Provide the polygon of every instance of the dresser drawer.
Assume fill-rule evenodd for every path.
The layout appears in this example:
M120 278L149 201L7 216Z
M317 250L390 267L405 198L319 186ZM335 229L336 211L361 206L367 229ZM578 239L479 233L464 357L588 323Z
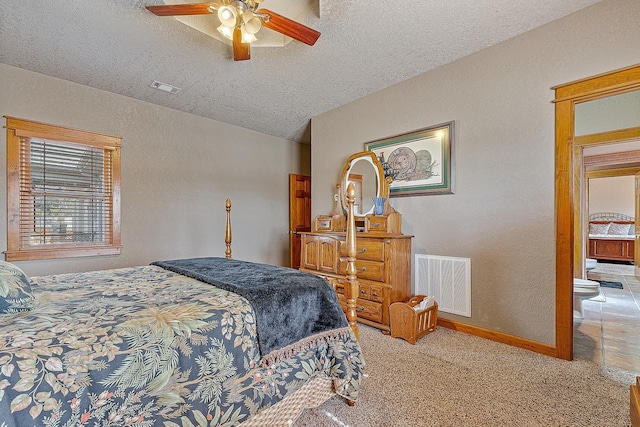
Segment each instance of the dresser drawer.
M363 299L358 299L356 305L356 310L357 316L366 319L376 322L381 323L382 321L382 304L365 300Z
M349 282L345 279L339 278L341 279L330 279L328 280L331 285L338 295L338 297L345 298L344 294L344 290L345 284L349 286ZM358 283L358 293L357 298L368 298L370 294L370 289L369 285L361 284L363 283Z
M379 239L369 239L361 238L356 241L356 259L379 261L384 261L384 248L385 244L383 240ZM341 242L340 247L340 253L341 257L347 257L346 245L345 242Z
M332 222L330 217L317 217L316 220L316 227L315 227L317 231L331 231L332 227Z
M387 226L388 216L367 216L365 224L365 232L371 232L376 233L374 232L387 233Z
M356 302L356 309L357 317L373 321L378 323L382 322L383 313L382 304L358 298ZM346 299L343 294L338 294L338 299L342 309L345 313L347 310Z
M376 285L372 285L368 288L370 288L369 293L369 298L371 301L380 302L382 303L384 300L383 287L381 286Z
M384 287L380 285L370 285L366 283L360 282L358 298L365 299L376 302L384 302L384 296L383 291Z
M359 293L358 297L364 299L370 299L370 287L366 285L360 284L359 289Z
M356 277L359 279L365 279L374 281L385 282L385 266L383 262L375 261L361 260L357 259L355 263L356 267ZM340 258L339 274L346 275L347 258Z

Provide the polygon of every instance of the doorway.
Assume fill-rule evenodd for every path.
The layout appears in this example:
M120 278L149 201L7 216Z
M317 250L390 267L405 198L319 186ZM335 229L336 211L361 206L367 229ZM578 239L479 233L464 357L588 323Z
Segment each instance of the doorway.
M611 131L605 141L598 133L587 135L576 145L575 120L576 105L625 93L640 90L640 65L634 66L555 87L556 135L555 163L556 253L556 357L568 360L573 360L573 277L583 277L585 245L584 239L585 209L582 193L582 148L586 145L595 145L610 141L627 141L640 138L640 126ZM640 237L636 234L636 243Z
M585 279L602 283L596 296L582 299L578 316L574 318L574 359L588 360L605 366L634 371L640 370L640 337L636 332L640 326L640 308L636 302L640 300L640 281L634 277L634 236L629 234L634 232L639 216L635 214L635 176L640 170L640 141L635 142L602 144L594 147L585 147L583 151L583 162L584 187L582 191L585 202L585 213L586 229L582 239L586 243L585 256L596 263L586 270Z

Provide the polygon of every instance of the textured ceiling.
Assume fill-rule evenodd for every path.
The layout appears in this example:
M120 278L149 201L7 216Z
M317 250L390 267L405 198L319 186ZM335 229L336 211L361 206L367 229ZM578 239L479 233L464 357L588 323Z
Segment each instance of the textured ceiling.
M593 4L599 0L419 0L410 2L321 0L311 26L323 34L313 48L293 40L284 47L253 47L250 61L233 62L229 46L171 17L158 17L147 11L145 5L162 4L162 0L1 0L0 5L0 62L78 83L295 141L309 142L308 125L312 117L532 29ZM149 88L154 79L183 89L174 95ZM265 0L263 6L285 14Z

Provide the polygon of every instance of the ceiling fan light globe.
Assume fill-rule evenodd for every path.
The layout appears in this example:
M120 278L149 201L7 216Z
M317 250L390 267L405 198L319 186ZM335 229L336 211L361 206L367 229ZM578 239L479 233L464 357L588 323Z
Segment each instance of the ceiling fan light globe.
M234 7L228 6L224 6L219 8L217 14L220 21L223 26L230 27L234 27L236 23L237 13Z
M233 40L233 28L225 26L226 25L220 25L217 29L224 37L230 40Z
M248 19L245 19L245 23L244 27L249 34L256 34L260 29L262 25L262 24L261 20L254 16L252 16Z
M257 41L257 39L254 34L248 32L244 26L241 30L242 38L242 42L245 43L249 43Z

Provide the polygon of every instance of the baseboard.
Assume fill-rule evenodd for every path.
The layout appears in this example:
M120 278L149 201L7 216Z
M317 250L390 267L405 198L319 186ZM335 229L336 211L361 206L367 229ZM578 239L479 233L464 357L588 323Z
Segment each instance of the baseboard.
M479 327L462 323L447 319L441 318L437 318L437 325L449 329L455 330L498 342L521 348L552 357L556 357L556 351L555 347L549 345L507 334Z
M640 427L640 377L636 377L636 384L630 386L630 411L631 427Z

